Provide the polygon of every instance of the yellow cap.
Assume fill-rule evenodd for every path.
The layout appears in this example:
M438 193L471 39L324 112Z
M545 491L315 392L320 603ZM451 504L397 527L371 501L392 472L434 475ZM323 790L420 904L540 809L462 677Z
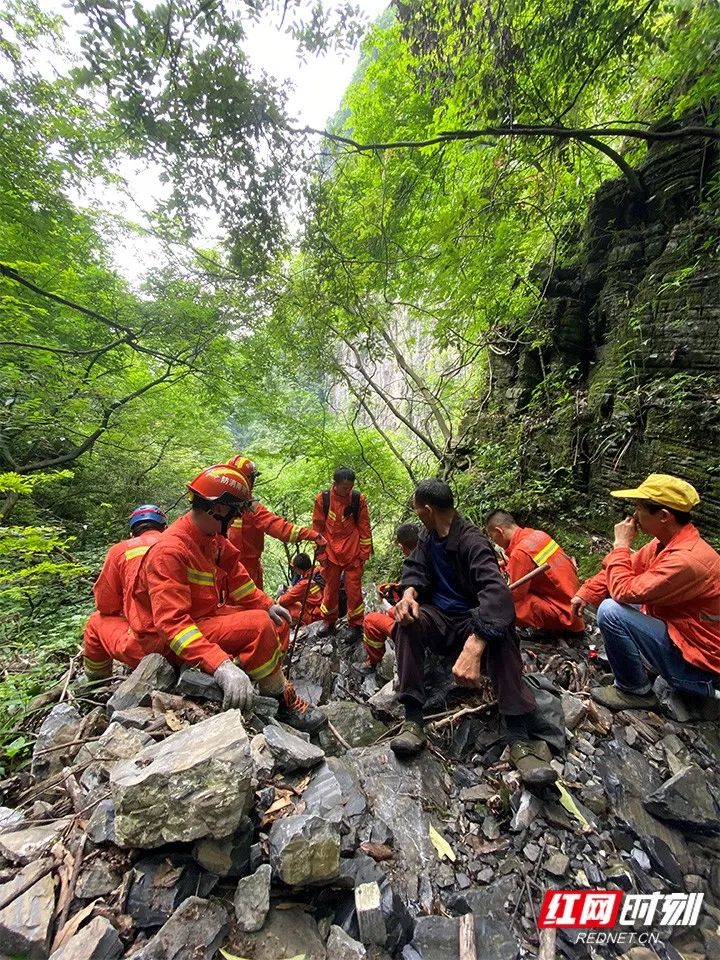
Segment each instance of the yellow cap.
M679 478L670 475L660 474L651 474L638 488L611 491L611 496L619 498L630 499L651 500L666 507L685 512L689 511L700 502L700 498L695 488L689 483Z

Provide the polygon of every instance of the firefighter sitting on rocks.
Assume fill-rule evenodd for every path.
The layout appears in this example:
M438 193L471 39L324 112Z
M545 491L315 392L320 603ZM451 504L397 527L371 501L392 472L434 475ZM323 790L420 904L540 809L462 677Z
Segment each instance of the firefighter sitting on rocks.
M191 510L175 521L143 557L134 580L128 615L130 630L124 645L107 653L133 667L146 654L159 651L172 662L198 667L214 676L223 692L223 707L250 708L254 695L252 681L256 681L262 695L276 697L280 702L278 719L308 733L326 724L326 717L301 699L283 673L279 628L290 621L290 613L257 588L241 561L239 553L226 538L231 521L252 506L252 496L244 475L226 465L217 465L203 470L188 486L192 502Z
M492 511L485 517L484 526L488 537L503 549L508 559L506 569L510 585L547 564L548 568L512 590L517 628L526 628L538 634L559 635L583 635L585 622L571 610L570 602L580 586L575 565L556 541L545 531L520 527L510 513L498 509Z
M367 657L364 663L357 668L361 674L370 674L383 658L387 639L390 637L395 621L395 605L400 598L399 583L386 583L378 586L378 593L384 606L383 610L365 614L363 625L363 641ZM395 539L405 558L411 554L417 545L420 528L416 524L406 523L398 527L395 534Z
M90 681L104 679L112 674L113 658L106 652L122 643L127 636L128 624L125 614L128 603L133 572L139 566L141 558L167 527L167 517L160 507L153 504L144 504L134 509L129 518L131 537L112 546L108 552L98 578L93 587L96 609L85 626L83 647L85 674Z
M714 707L711 701L720 699L720 555L701 536L690 515L700 498L692 484L671 475L652 474L636 488L612 491L610 496L634 501L635 513L615 525L614 548L604 557L602 570L584 583L571 602L576 613L581 614L586 603L597 607L597 621L614 678L614 685L591 689L591 697L612 710L658 707L647 668L662 676L670 687L698 701L701 709ZM654 539L633 553L632 546L639 530Z
M261 591L264 587L264 574L262 563L266 534L285 543L294 544L300 541L312 541L319 550L324 546L324 538L311 528L298 526L275 514L256 499L251 507L243 515L235 518L228 532L229 541L238 549L242 561L253 581ZM261 475L253 461L246 456L238 455L229 460L228 464L243 474L252 492L256 479Z
M306 553L298 553L291 560L290 567L296 580L279 598L278 603L291 612L293 623L297 623L302 614L301 625L308 625L321 619L320 609L324 585L324 579L320 570L314 567L311 559Z

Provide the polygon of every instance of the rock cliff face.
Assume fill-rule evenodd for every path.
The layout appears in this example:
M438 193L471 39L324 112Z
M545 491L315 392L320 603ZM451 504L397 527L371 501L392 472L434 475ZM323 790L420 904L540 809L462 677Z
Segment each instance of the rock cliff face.
M651 147L638 171L645 189L645 198L633 197L624 178L607 182L597 191L576 242L574 259L538 267L536 279L545 292L542 319L548 345L539 350L517 344L508 348L507 330L498 344L505 353L489 355L494 391L473 432L478 444L489 435L498 438L512 420L522 426L520 448L525 476L537 475L562 463L573 465L573 483L593 501L605 499L608 490L653 472L673 472L693 482L704 500L699 516L705 530L720 535L720 183L717 145L691 140L676 145Z

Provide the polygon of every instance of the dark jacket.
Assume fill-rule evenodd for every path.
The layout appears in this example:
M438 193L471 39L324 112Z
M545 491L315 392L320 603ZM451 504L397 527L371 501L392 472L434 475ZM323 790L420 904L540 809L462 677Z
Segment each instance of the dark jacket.
M515 615L512 595L500 572L495 553L488 540L479 529L456 512L447 539L446 551L455 571L456 580L455 585L472 607L469 614L476 634L490 643L507 636L508 632L513 632ZM401 592L410 587L415 587L420 602L429 603L435 587L435 576L430 555L429 532L423 529L414 552L404 561L401 583Z

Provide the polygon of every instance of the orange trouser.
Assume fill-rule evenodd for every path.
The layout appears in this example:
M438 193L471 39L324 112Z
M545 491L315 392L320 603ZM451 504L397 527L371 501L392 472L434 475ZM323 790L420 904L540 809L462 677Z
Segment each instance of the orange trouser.
M338 602L341 571L345 570L345 589L347 600L347 619L349 624L353 626L359 626L363 624L364 608L364 603L361 584L363 569L363 564L358 562L349 567L341 567L326 560L323 571L325 583L322 603L320 609L323 621L331 626L338 620Z
M240 611L231 607L222 607L214 616L198 620L197 625L206 639L233 657L254 681L261 680L273 673L280 665L283 651L287 646L289 628L278 631L264 610ZM86 672L93 680L111 674L113 658L134 668L144 656L158 651L172 663L204 667L202 663L192 660L192 643L185 651L186 656L182 661L173 654L165 642L156 634L137 635L129 629L125 618L104 616L96 612L90 618L85 628L84 649Z
M569 602L566 610L559 609L557 604L538 595L532 594L523 600L522 613L519 613L516 606L516 626L551 632L571 633L582 633L584 629L584 623L571 615Z
M308 604L302 616L302 625L308 625L321 619L321 615L319 609L319 605L315 604L311 606ZM301 602L291 603L288 609L293 618L293 623L297 623L300 617L302 606Z
M393 612L372 612L365 615L363 625L363 640L368 659L373 666L378 664L384 656L386 641L390 636L395 622Z

